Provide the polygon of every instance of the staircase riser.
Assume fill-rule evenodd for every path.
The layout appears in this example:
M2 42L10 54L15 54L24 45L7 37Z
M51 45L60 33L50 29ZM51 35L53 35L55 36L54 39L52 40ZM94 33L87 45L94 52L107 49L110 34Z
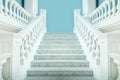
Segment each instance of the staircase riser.
M34 67L89 67L89 63L87 62L32 62L31 66Z
M56 71L46 71L48 72L44 71L28 71L28 75L26 76L43 76L41 77L46 76L88 76L86 77L91 76L93 76L93 72L91 71L58 71L60 72Z

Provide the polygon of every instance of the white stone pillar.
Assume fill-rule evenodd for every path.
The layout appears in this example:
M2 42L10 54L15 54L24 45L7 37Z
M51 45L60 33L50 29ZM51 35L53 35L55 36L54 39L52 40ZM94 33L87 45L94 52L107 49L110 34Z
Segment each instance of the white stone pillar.
M46 24L46 16L47 12L46 9L40 9L40 15L43 15L44 19L43 20L44 27L46 28L45 30L47 31Z
M25 1L24 4L25 9L34 16L36 16L38 13L38 0L23 0Z
M74 12L74 33L76 33L76 32L77 28L76 30L77 24L77 15L80 15L80 9L75 9Z
M83 14L86 18L89 14L90 13L96 8L96 0L83 0Z

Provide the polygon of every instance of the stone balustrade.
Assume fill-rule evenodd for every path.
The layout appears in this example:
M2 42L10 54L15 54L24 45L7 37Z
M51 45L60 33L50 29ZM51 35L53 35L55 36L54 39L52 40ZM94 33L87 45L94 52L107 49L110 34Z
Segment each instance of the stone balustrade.
M41 41L44 34L45 32L46 34L46 10L42 9L40 12L40 16L37 17L30 22L32 23L27 24L27 27L19 32L20 33L2 33L0 36L0 42L1 40L0 45L1 43L0 47L5 46L7 46L6 50L4 50L10 52L12 57L10 59L11 67L11 71L10 69L11 76L10 76L12 80L23 80L25 79L27 70L30 68L30 64L33 58L33 57L35 54L39 44L40 44L40 40ZM6 45L7 38L8 40L9 38L9 40ZM1 72L0 75L0 76L2 76ZM0 56L1 58L1 54ZM3 79L0 79L0 80L1 80ZM0 77L1 78L3 77L1 77Z
M80 11L79 9L75 9L74 12L74 33L76 33L81 45L82 45L82 47L84 50L87 56L87 58L90 62L90 68L92 68L94 72L94 76L96 79L97 80L108 80L108 60L106 51L107 47L106 43L106 39L100 37L105 35L99 31L89 22L80 15ZM105 70L107 72L102 72Z
M29 20L31 16L32 15L28 13L25 9L20 6L20 4L19 4L14 0L0 0L0 14L4 14L12 19L14 19L16 21L23 23L28 24Z
M95 24L99 23L100 24L102 22L106 21L106 19L108 19L112 17L112 16L116 16L115 15L120 13L120 1L118 0L105 0L102 4L89 15L90 19L93 24Z

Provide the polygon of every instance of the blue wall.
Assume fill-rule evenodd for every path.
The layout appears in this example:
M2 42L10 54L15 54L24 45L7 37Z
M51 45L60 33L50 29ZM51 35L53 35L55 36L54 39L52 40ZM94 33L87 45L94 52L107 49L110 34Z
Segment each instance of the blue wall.
M47 9L47 26L48 32L72 32L73 30L74 23L74 19L73 10L76 9L82 9L82 0L39 0L39 9Z
M24 0L16 0L20 5L24 7Z
M96 0L96 5L97 7L105 0Z

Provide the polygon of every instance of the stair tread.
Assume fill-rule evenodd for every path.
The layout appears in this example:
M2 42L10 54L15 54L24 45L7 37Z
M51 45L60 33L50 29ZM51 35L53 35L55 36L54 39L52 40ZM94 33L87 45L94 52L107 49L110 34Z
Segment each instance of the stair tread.
M28 70L29 71L93 71L88 67L33 67Z
M34 62L89 62L85 60L33 60L35 61L31 61Z
M44 54L40 53L42 54L37 54L34 56L87 56L84 54L50 54L52 53L46 54Z

